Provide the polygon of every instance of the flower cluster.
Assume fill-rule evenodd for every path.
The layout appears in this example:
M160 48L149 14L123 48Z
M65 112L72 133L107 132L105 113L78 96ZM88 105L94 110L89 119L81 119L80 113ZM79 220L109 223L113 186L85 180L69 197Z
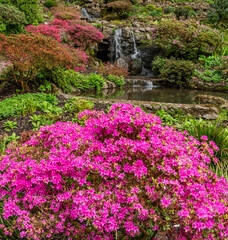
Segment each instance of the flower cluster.
M27 26L26 29L28 32L37 33L41 33L45 35L46 36L51 37L58 40L59 41L63 41L72 42L76 47L80 47L85 49L89 47L91 43L99 42L103 39L103 35L94 27L84 21L80 20L76 18L63 20L65 18L59 18L64 14L68 14L66 13L62 13L60 14L56 14L57 18L48 24L40 24L39 26L35 26L31 25Z
M84 121L84 126L67 122L44 127L28 141L17 149L8 149L7 154L1 158L0 195L3 201L3 216L5 220L14 217L15 221L12 228L19 230L21 237L26 237L30 239L41 239L48 238L53 239L57 236L63 236L69 239L122 239L126 237L141 239L155 236L157 231L165 230L173 239L226 239L228 235L228 223L227 219L228 205L227 197L228 191L228 185L224 178L219 178L207 168L207 164L212 159L208 152L213 152L214 147L213 143L200 142L167 126L163 127L159 118L150 114L146 114L139 108L135 108L127 104L117 104L112 106L108 114L87 110L80 114L80 119ZM6 234L13 230L2 225Z

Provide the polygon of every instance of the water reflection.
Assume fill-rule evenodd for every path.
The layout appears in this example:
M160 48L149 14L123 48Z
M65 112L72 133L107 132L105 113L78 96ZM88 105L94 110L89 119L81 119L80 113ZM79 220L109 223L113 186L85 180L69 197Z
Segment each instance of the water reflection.
M228 99L228 94L225 92L216 92L199 90L181 89L154 87L149 86L147 87L133 87L125 88L121 89L111 90L106 89L99 93L93 93L83 95L97 98L114 99L136 100L158 102L171 103L194 104L194 97L200 94L209 95L220 97Z

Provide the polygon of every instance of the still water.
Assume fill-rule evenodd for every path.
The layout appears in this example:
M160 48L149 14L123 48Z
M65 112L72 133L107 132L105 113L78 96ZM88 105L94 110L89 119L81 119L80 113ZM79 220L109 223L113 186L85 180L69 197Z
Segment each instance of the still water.
M228 99L228 92L218 92L199 90L184 89L166 88L153 86L149 87L132 87L124 88L120 89L108 90L104 90L99 93L88 93L83 96L91 97L109 99L120 99L131 100L150 101L154 102L175 103L190 104L194 104L194 97L200 94L206 95L210 95L224 98Z

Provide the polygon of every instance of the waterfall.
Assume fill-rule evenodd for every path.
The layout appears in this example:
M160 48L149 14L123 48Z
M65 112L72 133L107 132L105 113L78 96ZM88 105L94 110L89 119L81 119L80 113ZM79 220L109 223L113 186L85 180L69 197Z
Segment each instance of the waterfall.
M153 87L153 82L151 80L137 79L139 80L135 79L137 80L133 80L133 88L142 88L145 90L143 91L152 90L154 86Z
M111 47L111 62L114 63L116 59L117 60L122 54L122 49L121 45L122 37L122 29L116 29L114 33L114 36Z
M131 38L133 42L133 54L131 55L132 59L136 59L140 58L140 53L137 48L135 36L133 31L131 29Z
M88 21L92 21L93 20L90 16L85 8L82 8L81 11L82 15L88 19Z

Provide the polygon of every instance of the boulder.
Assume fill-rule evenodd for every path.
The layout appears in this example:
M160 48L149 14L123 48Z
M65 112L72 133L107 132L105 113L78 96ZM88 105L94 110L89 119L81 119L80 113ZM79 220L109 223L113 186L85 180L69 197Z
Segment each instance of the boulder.
M123 56L122 56L116 60L116 63L118 67L125 68L127 71L129 68L129 61L127 57Z
M142 63L141 59L133 59L130 63L130 69L129 69L131 74L134 75L139 75L142 71Z

